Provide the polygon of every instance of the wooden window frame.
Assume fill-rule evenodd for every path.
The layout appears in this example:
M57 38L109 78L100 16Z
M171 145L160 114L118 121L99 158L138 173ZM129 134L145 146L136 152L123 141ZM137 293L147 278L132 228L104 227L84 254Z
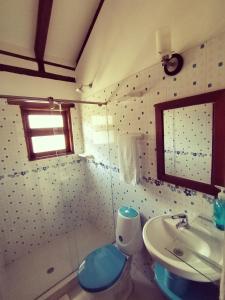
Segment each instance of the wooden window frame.
M28 154L28 158L30 161L49 158L65 155L74 154L73 136L72 131L72 126L70 110L71 105L63 105L61 110L52 109L48 107L44 106L37 106L38 107L33 106L29 107L29 106L20 106L22 119L27 150ZM62 150L56 150L37 153L34 153L33 148L32 141L32 137L37 136L52 136L56 134L64 134L65 140L66 148ZM53 128L38 128L32 129L29 127L29 123L28 116L31 115L61 115L63 119L63 127Z

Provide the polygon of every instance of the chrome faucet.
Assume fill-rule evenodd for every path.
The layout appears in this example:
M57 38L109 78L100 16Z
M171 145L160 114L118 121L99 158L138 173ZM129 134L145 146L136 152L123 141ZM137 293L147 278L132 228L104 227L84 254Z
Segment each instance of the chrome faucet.
M174 219L179 219L180 221L176 224L176 228L178 229L180 228L184 228L188 229L190 226L188 222L188 217L187 215L183 213L178 213L180 214L172 215L171 218Z

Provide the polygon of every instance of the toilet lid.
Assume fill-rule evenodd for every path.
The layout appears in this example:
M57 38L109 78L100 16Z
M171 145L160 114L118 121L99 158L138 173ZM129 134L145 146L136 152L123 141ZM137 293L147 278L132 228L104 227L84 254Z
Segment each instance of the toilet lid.
M110 244L97 249L91 253L86 257L82 263L79 268L78 275L78 280L81 287L85 290L89 292L98 292L106 289L112 286L117 280L120 276L126 263L126 256L114 246Z

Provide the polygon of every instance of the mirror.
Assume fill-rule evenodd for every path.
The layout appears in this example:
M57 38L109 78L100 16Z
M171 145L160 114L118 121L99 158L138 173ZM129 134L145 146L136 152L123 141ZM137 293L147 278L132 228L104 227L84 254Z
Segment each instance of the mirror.
M225 109L225 90L214 92L162 103L155 105L156 119L157 166L158 179L214 195L218 194L218 190L215 185L225 186L225 135L224 131Z
M164 151L165 173L171 175L185 178L210 184L211 180L212 154L212 137L213 133L212 129L213 117L213 106L212 102L207 104L193 105L191 106L173 109L163 110L164 138Z

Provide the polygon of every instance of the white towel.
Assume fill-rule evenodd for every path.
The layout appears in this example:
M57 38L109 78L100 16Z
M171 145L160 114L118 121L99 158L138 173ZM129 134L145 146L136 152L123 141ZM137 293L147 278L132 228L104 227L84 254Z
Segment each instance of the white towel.
M224 238L223 253L223 267L221 276L220 291L220 298L218 299L223 300L225 300L225 232L224 234Z
M137 135L127 134L123 134L118 137L119 162L120 174L120 180L125 182L129 184L135 185L139 183L140 179L140 169L138 165L138 161L137 140Z

